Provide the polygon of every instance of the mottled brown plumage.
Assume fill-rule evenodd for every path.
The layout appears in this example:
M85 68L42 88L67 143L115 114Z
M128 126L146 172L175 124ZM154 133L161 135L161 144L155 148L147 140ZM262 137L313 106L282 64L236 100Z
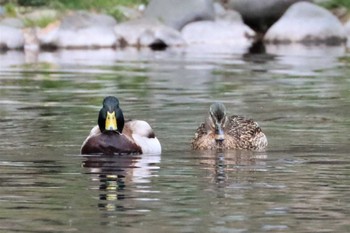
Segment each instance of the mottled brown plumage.
M209 114L205 122L201 124L198 128L192 141L192 148L196 150L225 149L240 149L260 151L266 148L268 143L265 135L257 123L250 119L235 115L231 116L226 116L226 109L224 105L220 103L215 103L210 106Z

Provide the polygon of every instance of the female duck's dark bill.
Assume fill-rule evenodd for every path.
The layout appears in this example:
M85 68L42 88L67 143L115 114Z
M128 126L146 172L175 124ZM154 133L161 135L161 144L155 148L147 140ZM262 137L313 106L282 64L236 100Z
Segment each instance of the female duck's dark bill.
M225 137L224 136L224 132L221 126L222 125L217 124L216 126L215 133L215 139L217 142L221 142L224 141Z

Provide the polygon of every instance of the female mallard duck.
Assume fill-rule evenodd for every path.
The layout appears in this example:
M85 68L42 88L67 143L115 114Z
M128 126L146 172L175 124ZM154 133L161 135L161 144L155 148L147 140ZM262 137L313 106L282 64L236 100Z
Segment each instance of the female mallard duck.
M141 154L161 154L161 146L152 129L147 122L139 120L124 121L123 113L119 106L119 102L117 98L112 96L108 96L103 101L103 106L99 112L98 121L98 125L93 128L81 147L81 154L100 154L100 153L108 155L119 154L128 154L132 153Z
M221 149L240 149L260 151L265 149L268 143L265 135L257 123L252 120L239 116L234 115L232 116L227 116L225 106L221 103L213 103L210 107L208 116L205 122L198 127L192 142L192 148L196 150Z

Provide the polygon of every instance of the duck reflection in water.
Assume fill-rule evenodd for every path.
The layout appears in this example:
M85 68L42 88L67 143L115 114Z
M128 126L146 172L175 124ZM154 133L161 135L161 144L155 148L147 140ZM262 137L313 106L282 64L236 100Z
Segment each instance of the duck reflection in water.
M217 184L219 188L227 187L235 183L240 183L242 178L244 178L247 173L245 172L251 173L263 168L266 166L267 152L256 152L244 150L228 150L216 149L218 150L197 151L197 156L199 157L200 163L202 168L208 170L208 177L211 183Z
M99 200L98 207L108 217L119 211L126 211L135 208L135 196L144 193L142 189L148 188L146 184L151 182L151 177L157 176L158 165L160 162L160 155L129 155L107 156L93 155L91 156L85 156L82 165L86 169L86 173L91 175L91 185L90 189L94 190L98 190ZM136 184L143 184L139 186Z

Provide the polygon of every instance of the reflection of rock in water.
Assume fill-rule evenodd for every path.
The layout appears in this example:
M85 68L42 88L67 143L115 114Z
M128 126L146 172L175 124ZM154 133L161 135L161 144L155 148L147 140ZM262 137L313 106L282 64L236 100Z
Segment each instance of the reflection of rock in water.
M277 57L276 62L277 64L286 65L288 66L288 70L287 67L284 72L290 75L297 75L304 74L319 75L320 70L329 70L333 69L339 65L339 61L338 58L345 55L346 51L345 46L340 46L314 45L307 45L299 43L293 43L289 44L265 44L266 53Z
M82 166L87 169L86 173L91 175L91 179L92 183L90 189L99 190L99 200L98 207L107 216L113 216L113 213L119 211L125 211L134 208L135 204L135 199L133 195L137 190L132 190L139 187L133 185L133 184L150 182L149 179L153 175L151 171L152 169L156 169L160 168L154 164L160 163L160 156L144 156L136 155L132 156L128 155L123 156L88 156L84 157L84 161L82 162Z
M201 165L209 171L209 176L212 182L216 183L221 187L227 186L228 184L236 181L236 176L237 172L242 171L254 172L260 167L265 165L264 159L268 158L266 152L256 152L239 150L227 151L202 151L199 153Z

